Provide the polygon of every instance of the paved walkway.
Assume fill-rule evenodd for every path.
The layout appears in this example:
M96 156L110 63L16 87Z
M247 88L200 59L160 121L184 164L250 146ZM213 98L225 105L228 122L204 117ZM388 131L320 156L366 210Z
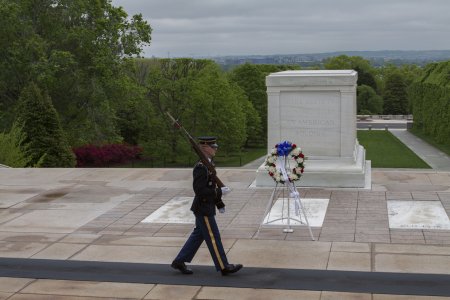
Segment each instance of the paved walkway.
M370 119L368 120L363 120L357 121L357 128L360 129L369 129L367 128L376 129L385 129L386 127L390 129L406 129L407 127L408 122L406 119L396 120L371 119Z
M389 130L391 132L413 151L427 163L435 170L450 171L450 157L441 151L432 146L421 139L412 134L406 130Z
M433 288L419 292L412 288L404 292L405 297L400 297L397 292L372 288L356 291L339 284L330 290L313 271L323 271L325 277L347 271L378 274L385 272L407 276L417 274L435 274L450 275L450 229L428 228L390 228L388 203L395 201L411 204L418 203L439 204L446 214L450 215L450 172L430 171L372 170L372 191L320 189L301 189L303 198L329 198L329 203L322 227L312 228L317 241L310 241L308 230L300 226L292 233L283 233L280 228L265 228L256 236L271 190L266 188L248 188L255 176L255 169L218 169L218 176L234 190L226 198L227 212L217 218L229 260L235 263L243 263L246 267L229 281L215 272L207 249L203 246L192 263L199 276L183 277L168 266L193 228L193 224L171 223L140 223L149 215L175 197L192 197L191 169L0 169L0 258L0 299L294 299L443 299L424 295L443 295ZM77 261L91 267L90 272L99 272L94 263L138 263L141 269L148 265L148 279L147 283L114 282L110 278L121 272L111 264L109 275L93 281L87 278L70 277L67 269L59 268L66 274L57 281L38 272L25 276L19 262L7 268L6 258L29 259L50 259L73 264ZM279 269L283 272L304 272L305 280L314 280L320 284L305 287L299 284L293 288L281 288L271 285ZM234 285L233 280L240 278L244 284L256 267L267 270L264 277L265 287ZM151 273L155 270L166 270L163 276L172 276L179 280L177 285L151 278L161 273ZM209 279L208 284L198 281L202 275ZM78 274L87 269L79 268ZM121 276L132 276L125 272Z

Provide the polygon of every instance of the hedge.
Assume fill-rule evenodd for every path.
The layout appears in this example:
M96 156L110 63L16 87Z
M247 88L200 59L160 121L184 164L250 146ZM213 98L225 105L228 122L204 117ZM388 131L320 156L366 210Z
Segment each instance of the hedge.
M424 76L417 81L413 83L408 92L409 97L413 107L414 122L413 127L418 130L431 137L438 143L450 145L450 61L445 62L431 64L426 67Z
M117 165L128 162L135 159L140 159L143 151L141 147L136 146L132 146L124 144L108 144L99 146L91 145L86 145L72 149L75 154L77 162L77 167L105 167L113 165Z

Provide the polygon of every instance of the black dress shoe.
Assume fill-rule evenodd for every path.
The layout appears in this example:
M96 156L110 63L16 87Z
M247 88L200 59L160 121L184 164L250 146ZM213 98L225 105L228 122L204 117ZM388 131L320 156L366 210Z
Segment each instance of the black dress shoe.
M224 276L229 274L234 273L240 270L243 266L242 264L238 264L234 265L235 264L230 264L225 267L225 268L221 270L222 275L224 275Z
M177 269L183 274L193 274L193 271L186 266L184 262L181 262L173 261L171 265L172 268Z

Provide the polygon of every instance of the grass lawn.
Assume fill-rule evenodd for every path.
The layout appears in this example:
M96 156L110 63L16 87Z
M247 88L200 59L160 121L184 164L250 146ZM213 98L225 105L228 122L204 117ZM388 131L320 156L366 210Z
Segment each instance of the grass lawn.
M432 168L420 158L411 150L393 135L389 131L383 130L357 130L357 136L360 144L364 146L366 150L366 159L372 161L372 167L377 168Z
M219 152L219 154L214 160L218 167L238 167L244 165L253 161L267 154L267 148L263 148L250 148L242 150L241 153L233 155L227 156L221 156Z

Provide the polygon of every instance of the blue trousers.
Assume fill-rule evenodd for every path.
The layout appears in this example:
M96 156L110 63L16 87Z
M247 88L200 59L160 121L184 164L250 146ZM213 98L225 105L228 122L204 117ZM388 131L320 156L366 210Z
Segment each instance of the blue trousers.
M217 271L224 269L228 264L227 258L222 244L218 227L214 216L204 216L195 214L196 226L186 242L175 259L175 261L182 262L191 262L202 243L205 241L215 265Z

